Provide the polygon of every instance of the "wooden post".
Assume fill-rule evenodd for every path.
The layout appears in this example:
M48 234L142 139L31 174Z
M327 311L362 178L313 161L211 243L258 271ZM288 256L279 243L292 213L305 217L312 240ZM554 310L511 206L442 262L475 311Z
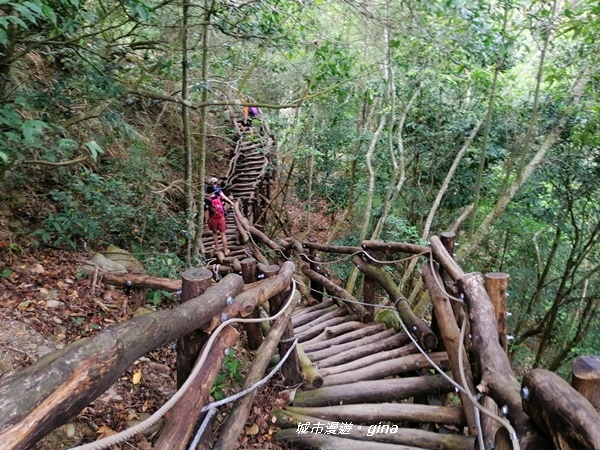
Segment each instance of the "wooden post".
M296 347L291 353L288 358L283 364L281 371L287 386L293 386L299 384L302 380L302 376L299 365L299 355ZM281 337L282 341L279 343L278 350L280 358L284 356L292 345L291 339L294 337L294 328L290 317L289 321L286 325ZM270 314L273 315L280 311L282 306L284 305L290 293L290 289L286 289L268 300L269 306ZM265 271L265 277L268 278L275 275L280 267L276 265L270 266L273 270L269 271ZM277 271L274 270L275 266Z
M496 273L489 273L485 274L485 287L494 307L498 324L498 334L499 342L504 351L507 352L508 348L507 329L507 316L506 297L508 281L510 277L508 274L498 272Z
M436 272L430 267L430 263L426 262L422 267L422 276L429 291L440 332L448 357L454 380L461 385L463 385L462 379L464 378L467 384L462 387L473 395L475 394L475 387L469 361L465 349L461 346L460 335L460 331L455 320L450 301L445 292L438 284L436 278L441 280ZM460 398L465 415L470 435L477 435L477 430L476 426L477 420L473 406L467 394L461 391L458 394ZM460 370L459 359L459 355L462 355L463 371Z
M170 414L167 422L154 446L154 450L184 450L188 448L188 443L198 422L205 417L206 413L201 413L202 408L208 403L211 389L225 358L225 351L237 341L239 334L233 327L227 326L222 331L220 336L215 341L206 359L202 370L192 383L186 393L185 398L176 403Z
M180 387L185 381L192 370L201 348L208 338L208 334L198 329L189 334L177 340L176 362L177 386ZM202 268L193 268L186 271L182 274L182 283L181 304L204 293L212 284L212 271Z
M370 278L365 276L363 286L363 302L370 305L374 305L376 302L375 298L376 296L375 282ZM375 318L375 307L373 306L365 306L366 310Z
M600 410L600 356L579 356L573 360L572 375L572 386L581 394L590 401L590 402L596 409Z
M261 325L258 323L246 323L245 327L247 335L248 345L249 350L257 350L261 345L263 338ZM245 284L250 284L257 281L258 277L257 261L253 258L246 258L241 261L242 275ZM253 318L258 318L260 315L258 307L255 307L250 317Z

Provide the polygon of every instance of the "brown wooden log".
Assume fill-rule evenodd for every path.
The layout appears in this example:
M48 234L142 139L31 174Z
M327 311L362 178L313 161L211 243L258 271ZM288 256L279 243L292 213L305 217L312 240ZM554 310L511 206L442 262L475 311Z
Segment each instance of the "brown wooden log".
M346 308L340 308L335 306L330 309L326 310L315 316L311 321L299 326L294 327L295 332L299 334L303 333L312 328L319 328L318 326L334 318L346 317L350 314Z
M182 286L181 280L177 280L159 277L129 273L119 275L106 272L101 272L100 274L104 283L120 287L131 286L137 288L145 288L155 290L164 290L170 292L176 292L181 290ZM84 270L90 275L93 275L93 271Z
M487 273L485 276L485 288L493 304L496 314L496 318L498 325L498 336L501 347L502 347L506 353L508 350L508 341L507 337L508 333L506 296L508 281L510 277L507 273Z
M484 443L485 449L504 450L511 450L512 446L508 434L498 421L494 420L487 414L482 413L480 414L481 422L482 438ZM491 397L485 395L480 399L480 404L495 417L501 415L501 413L496 403Z
M319 360L319 367L323 368L337 366L371 355L399 348L406 344L408 340L407 334L401 333L397 333L386 338L366 343L362 343L359 341L352 342L352 346L348 345L344 347L340 345L335 345L327 349L327 354L322 351L312 353L313 360Z
M287 386L294 386L302 383L302 374L300 368L300 364L298 350L299 347L295 347L291 352L282 365L281 372ZM292 323L290 317L282 334L281 342L279 344L278 348L280 359L286 354L293 344L295 335ZM289 297L292 294L291 287L277 294L273 297L269 299L269 308L271 316L277 314L286 303ZM265 272L265 278L270 278L276 276L280 269L278 265L270 266L271 270ZM297 290L295 294L297 298L291 301L298 301L300 295ZM276 266L277 270L274 270Z
M363 448L362 443L381 442L398 445L406 445L417 448L447 450L474 450L475 439L471 437L448 434L443 434L411 428L401 428L396 425L368 424L361 426L353 424L348 424L346 437L355 440L358 448ZM275 418L275 425L285 428L290 428L297 432L302 423L312 434L325 434L326 430L335 429L336 425L331 421L280 409L272 411ZM339 431L339 422L337 426Z
M297 346L297 349L299 360L300 365L304 380L313 388L320 388L323 384L323 378L317 369L313 364L306 354L302 349L301 346Z
M600 410L600 356L580 356L574 359L572 369L572 386L589 401L596 409Z
M361 243L361 248L364 250L369 250L386 253L386 254L397 253L406 253L418 255L426 255L430 253L430 249L428 247L415 244L395 242L385 242L373 240L366 240Z
M555 447L560 450L596 450L600 448L600 415L584 396L579 393L564 380L553 372L543 369L535 369L530 371L524 376L522 384L523 407L525 411L535 422L542 429L551 436Z
M278 293L288 288L292 282L295 266L293 262L287 260L281 267L279 273L275 276L258 282L254 288L245 291L237 296L233 302L240 305L240 313L242 317L246 317L253 311L255 307L260 305L268 300Z
M279 342L289 320L296 306L296 302L292 301L282 316L278 317L272 325L268 334L257 351L251 367L242 386L242 390L247 389L262 379L269 362ZM236 448L236 444L248 417L256 394L256 389L236 401L233 406L232 410L223 426L221 433L214 447L218 449L231 449Z
M309 284L308 279L305 284L302 279L300 279L304 277L297 276L295 278L297 282L297 288L300 292L303 300L307 305L312 306L322 303L313 297L311 292L307 285Z
M212 286L201 296L186 302L171 310L141 315L112 327L91 338L84 338L42 358L28 368L0 380L0 443L10 443L10 449L28 449L48 432L73 418L87 405L111 386L136 359L161 346L172 342L196 329L208 321L224 307L227 297L236 295L242 289L243 281L238 275L230 274L219 283ZM28 396L23 396L25 390Z
M261 345L263 338L262 330L260 322L254 322L250 323L245 323L248 350L257 350ZM256 259L252 258L245 258L240 261L242 272L242 277L245 284L250 284L255 283L258 279L258 268ZM249 317L256 318L260 318L260 312L258 306L255 306L252 311Z
M301 407L289 406L285 408L290 413L310 416L331 421L376 424L383 421L392 422L434 423L448 425L461 426L465 424L464 412L461 408L444 406L433 406L408 403L375 403L377 404L340 405L321 407Z
M469 360L460 339L460 331L455 319L450 300L440 285L442 281L441 276L433 270L429 261L422 266L422 276L430 295L444 347L447 353L450 366L455 381L474 396L476 392ZM477 435L477 416L469 396L463 390L458 393L466 418L470 435ZM462 371L459 364L459 356L462 357Z
M326 406L344 404L353 404L383 402L393 400L397 401L420 395L439 395L453 391L455 387L446 379L440 375L423 376L355 382L350 390L347 385L336 385L308 391L297 392L294 401L294 406L307 407Z
M374 281L370 278L366 277L364 280L362 292L363 298L363 302L370 305L374 305L377 303L376 298L376 285ZM370 314L374 317L375 315L375 306L366 306L365 307Z
M193 332L177 340L176 361L177 387L181 387L191 372L199 354L200 350L208 338L208 334L201 330L194 330ZM182 275L182 285L181 304L204 293L212 285L212 274L209 270L200 268L193 268L185 271Z
M429 326L415 315L410 306L391 277L386 271L379 267L374 266L365 262L362 258L355 256L352 261L364 275L372 279L379 284L396 304L400 317L408 329L414 334L421 345L427 350L431 350L437 346L437 338Z
M347 322L351 322L359 320L354 314L348 315L348 311L342 308L336 308L340 311L343 311L343 315L339 317L334 317L324 322L320 323L313 327L310 327L303 332L296 332L296 336L299 338L299 342L305 342L310 340L322 333L326 328L335 326Z
M409 355L396 359L379 362L350 372L332 375L325 377L324 386L329 386L354 383L360 381L379 379L394 375L398 375L420 369L430 368L432 367L428 360L421 354ZM443 369L448 369L448 364L447 356L445 352L438 352L429 354L430 359Z
M378 339L382 339L397 333L392 329L386 330L384 324L374 324L352 332L324 341L308 345L309 344L302 344L304 350L308 353L313 353L339 345L348 344L346 347L337 347L337 351L348 349L357 344L361 345L373 342ZM325 353L322 355L317 356L323 358L331 355L331 353Z
M344 438L329 434L311 433L301 434L291 428L278 430L275 435L275 439L292 444L297 444L303 447L313 448L317 448L321 450L333 450L359 448L362 450L425 450L422 448L402 445L382 443L369 441L359 441L352 439Z
M306 249L324 252L330 253L345 254L352 254L357 253L362 251L361 247L353 246L340 246L328 244L324 244L313 241L302 241L301 246Z
M436 261L440 263L442 269L455 281L457 281L466 275L463 270L448 252L440 238L436 236L431 236L429 239L431 250Z
M292 319L295 325L297 319L301 318L305 315L310 313L314 313L316 311L331 307L336 305L330 297L321 303L316 304L303 307L297 310ZM302 278L308 280L307 276Z
M350 321L352 322L347 322L336 325L335 326L327 327L317 336L305 342L308 345L319 342L325 341L337 336L353 331L368 327L368 325L362 322L356 321Z
M322 305L325 307L308 312L304 313L292 318L292 323L295 328L305 325L309 323L313 320L322 316L332 311L341 309L334 304L332 300L326 300L318 305L320 306Z
M508 357L500 345L496 333L489 334L489 330L498 330L493 306L483 285L482 275L478 273L471 273L458 280L458 286L464 294L469 310L469 315L471 322L471 332L473 349L478 358L482 373L482 379L478 389L493 398L500 407L507 406L507 416L519 436L519 442L522 450L533 450L549 448L549 442L539 431L523 410L519 393L519 385L513 373Z
M350 311L357 315L362 322L372 322L373 318L363 305L356 303L357 301L353 296L344 289L338 286L330 280L319 274L315 271L310 269L308 266L304 265L301 270L306 275L312 280L318 281L321 284L334 296L342 300L346 306L350 309Z
M170 414L167 422L162 430L158 439L154 446L154 450L184 450L188 448L188 442L192 436L200 417L205 415L200 413L202 409L209 401L210 391L223 363L225 356L225 350L233 346L239 337L239 333L232 326L226 326L220 333L219 338L215 341L206 358L200 373L189 387L184 399L176 403Z
M402 357L409 355L418 353L418 349L412 343L402 347L365 356L340 365L325 367L327 368L321 368L321 361L318 362L318 366L320 367L320 371L323 376L328 376L341 373L346 373L376 364L376 363Z

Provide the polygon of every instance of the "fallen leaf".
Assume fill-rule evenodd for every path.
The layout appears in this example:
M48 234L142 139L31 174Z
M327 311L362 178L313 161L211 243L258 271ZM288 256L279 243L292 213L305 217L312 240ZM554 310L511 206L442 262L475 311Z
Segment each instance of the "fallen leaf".
M137 370L139 371L134 372L132 379L133 384L136 385L140 383L142 376L142 374L141 370Z
M254 423L250 428L246 430L245 434L248 435L255 435L259 433L259 428L257 423Z

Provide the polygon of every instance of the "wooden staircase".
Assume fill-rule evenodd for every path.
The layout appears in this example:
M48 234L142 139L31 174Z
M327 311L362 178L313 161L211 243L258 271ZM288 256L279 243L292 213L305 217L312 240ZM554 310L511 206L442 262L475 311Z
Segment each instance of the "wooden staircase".
M298 339L301 364L311 364L317 371L306 379L302 389L297 391L290 406L274 411L275 424L281 428L276 434L277 439L293 444L324 449L336 448L387 449L453 449L474 450L475 438L456 433L465 426L465 418L460 405L442 406L442 396L454 392L453 386L439 374L433 372L429 362L403 332L398 332L382 323L362 323L352 312L328 299L317 305L296 310L292 317L294 333ZM446 352L435 352L428 355L439 367L449 369Z
M237 142L232 152L225 183L223 187L224 192L233 201L239 203L241 211L253 226L260 216L266 200L270 197L270 183L272 175L271 168L275 159L276 141L269 133L265 123L250 130L243 127L235 118L231 123L236 129L238 136ZM224 263L228 263L236 259L240 260L246 258L248 249L246 245L241 242L233 212L229 211L226 218L227 228L226 234L230 253L227 257L220 258ZM206 255L210 257L216 257L218 253L213 250L213 239L212 232L205 228L202 239ZM219 247L223 246L219 237Z

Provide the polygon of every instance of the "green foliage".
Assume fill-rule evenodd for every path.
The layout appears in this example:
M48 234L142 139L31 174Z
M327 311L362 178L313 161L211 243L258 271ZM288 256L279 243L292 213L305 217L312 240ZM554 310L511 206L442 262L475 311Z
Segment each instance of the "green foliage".
M226 355L221 369L214 382L210 392L217 401L226 397L225 390L236 384L240 384L244 380L241 370L242 368L241 363L232 352L231 352Z
M66 245L75 250L82 242L97 239L100 235L100 229L99 224L95 219L91 218L84 213L80 211L70 209L63 212L52 213L42 222L43 228L33 233L34 236L40 236L44 243L51 243L58 246Z

